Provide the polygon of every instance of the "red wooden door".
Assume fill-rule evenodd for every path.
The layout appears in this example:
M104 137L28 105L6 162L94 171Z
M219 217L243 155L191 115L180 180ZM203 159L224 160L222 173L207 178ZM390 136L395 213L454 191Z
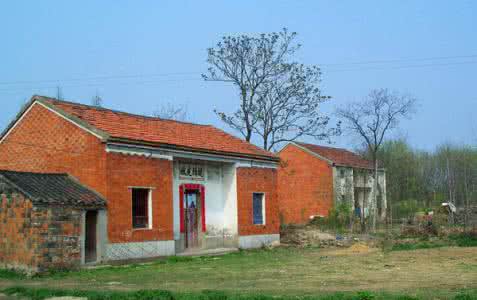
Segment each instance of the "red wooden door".
M197 191L187 191L184 198L184 204L185 238L186 248L191 248L198 247L199 223L199 195Z

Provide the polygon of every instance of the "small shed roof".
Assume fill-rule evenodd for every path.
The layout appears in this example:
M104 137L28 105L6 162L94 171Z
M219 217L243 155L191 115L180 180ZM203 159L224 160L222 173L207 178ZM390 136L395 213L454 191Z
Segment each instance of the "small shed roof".
M33 201L35 204L54 205L62 205L84 207L102 207L106 206L106 200L98 193L81 184L77 179L67 174L61 173L37 173L0 170L0 180L11 185Z

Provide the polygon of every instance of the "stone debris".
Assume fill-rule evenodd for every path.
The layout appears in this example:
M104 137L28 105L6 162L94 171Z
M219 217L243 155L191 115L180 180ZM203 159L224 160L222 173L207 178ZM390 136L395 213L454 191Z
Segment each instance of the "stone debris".
M336 235L329 233L320 231L319 229L306 227L290 227L282 230L281 235L281 244L293 246L304 247L348 247L352 245L355 239L340 235Z

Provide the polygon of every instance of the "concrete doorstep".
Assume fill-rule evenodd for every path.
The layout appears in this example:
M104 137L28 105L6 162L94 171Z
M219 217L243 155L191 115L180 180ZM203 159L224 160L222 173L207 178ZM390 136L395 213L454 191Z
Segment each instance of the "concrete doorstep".
M217 248L213 249L190 249L185 251L181 253L175 254L178 256L209 256L222 255L230 253L238 252L240 250L237 248Z

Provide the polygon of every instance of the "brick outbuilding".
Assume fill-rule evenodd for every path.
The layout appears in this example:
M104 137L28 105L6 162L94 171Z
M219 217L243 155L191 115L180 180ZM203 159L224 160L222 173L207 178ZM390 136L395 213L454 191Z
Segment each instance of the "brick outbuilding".
M28 272L39 272L54 268L75 268L88 261L89 257L85 257L85 249L90 253L100 253L103 249L98 246L102 243L95 243L96 239L104 238L105 232L96 232L96 226L91 232L89 221L92 213L103 215L106 203L103 197L80 184L77 180L66 174L50 174L4 171L0 169L0 266L22 270ZM85 248L80 246L85 242L90 242Z
M338 203L347 203L356 215L368 216L372 207L374 194L376 191L378 199L376 210L380 217L384 218L386 211L386 182L384 169L378 169L378 177L377 192L374 188L373 163L357 154L345 149L296 142L287 144L278 154L281 160L281 165L278 172L278 189L281 224L305 224L315 217L322 216L327 216L331 208Z
M99 231L107 232L104 240L97 240L103 250L90 260L95 262L170 255L199 249L239 247L243 248L258 247L279 240L279 227L277 189L277 179L278 157L212 126L195 124L132 114L39 96L34 96L0 137L0 169L36 173L67 173L76 178L83 185L103 196L107 204L104 215L97 215L96 223Z

